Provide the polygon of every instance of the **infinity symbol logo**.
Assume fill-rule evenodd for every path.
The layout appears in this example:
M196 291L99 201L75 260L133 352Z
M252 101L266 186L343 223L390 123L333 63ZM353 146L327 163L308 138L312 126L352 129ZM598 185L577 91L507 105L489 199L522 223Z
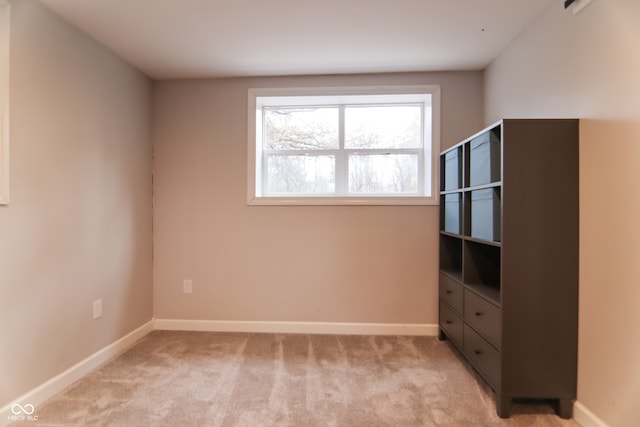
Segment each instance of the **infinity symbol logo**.
M19 404L16 403L11 406L11 411L14 415L18 415L22 413L29 415L33 414L35 410L34 406L31 404L27 404L23 406Z

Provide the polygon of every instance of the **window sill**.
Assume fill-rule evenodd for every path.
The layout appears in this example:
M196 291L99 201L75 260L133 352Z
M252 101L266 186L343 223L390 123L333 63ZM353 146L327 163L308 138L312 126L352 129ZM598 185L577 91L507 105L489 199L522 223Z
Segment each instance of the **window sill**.
M428 205L435 206L439 204L438 198L422 197L418 196L394 197L378 196L380 197L258 197L250 198L247 203L252 206L423 206Z

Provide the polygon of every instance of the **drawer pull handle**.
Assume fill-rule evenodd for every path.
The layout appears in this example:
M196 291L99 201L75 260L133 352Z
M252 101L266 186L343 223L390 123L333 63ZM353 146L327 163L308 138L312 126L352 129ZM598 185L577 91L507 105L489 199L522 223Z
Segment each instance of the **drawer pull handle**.
M446 294L451 294L454 292L451 290L446 290Z
M446 320L445 323L447 324L451 324L454 322L450 320Z
M475 316L482 316L483 314L482 312L476 311L475 314Z
M480 350L474 350L474 354L479 355L483 354L482 353L482 351Z

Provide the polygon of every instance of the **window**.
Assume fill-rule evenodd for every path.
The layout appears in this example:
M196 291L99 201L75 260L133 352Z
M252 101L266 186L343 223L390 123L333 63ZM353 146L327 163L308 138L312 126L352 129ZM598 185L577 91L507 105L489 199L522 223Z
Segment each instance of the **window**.
M4 0L0 0L0 205L5 205L9 203L9 76L10 22L10 4Z
M379 87L255 89L249 89L249 177L248 202L254 204L437 204L437 183L439 86L384 86Z

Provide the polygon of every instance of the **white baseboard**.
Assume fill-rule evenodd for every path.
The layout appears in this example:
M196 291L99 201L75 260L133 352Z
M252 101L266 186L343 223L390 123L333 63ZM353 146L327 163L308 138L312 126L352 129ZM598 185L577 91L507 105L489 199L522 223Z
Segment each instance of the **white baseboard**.
M271 322L261 321L233 321L154 319L154 329L159 330L203 331L214 332L243 332L266 333L290 333L313 334L362 335L398 335L421 336L436 336L438 332L438 324L391 324L369 323L345 323L323 322L297 322L275 321Z
M70 368L16 399L0 409L0 426L5 426L17 420L10 418L15 415L11 411L13 404L18 404L30 410L32 409L27 405L32 405L36 409L32 416L37 416L37 407L56 394L62 391L79 379L128 349L140 339L153 330L153 319L122 338L98 351ZM16 408L20 413L19 408ZM25 415L21 413L20 416Z
M574 405L573 417L575 421L579 423L583 427L609 427L607 424L592 412L584 405L580 402L576 401Z

